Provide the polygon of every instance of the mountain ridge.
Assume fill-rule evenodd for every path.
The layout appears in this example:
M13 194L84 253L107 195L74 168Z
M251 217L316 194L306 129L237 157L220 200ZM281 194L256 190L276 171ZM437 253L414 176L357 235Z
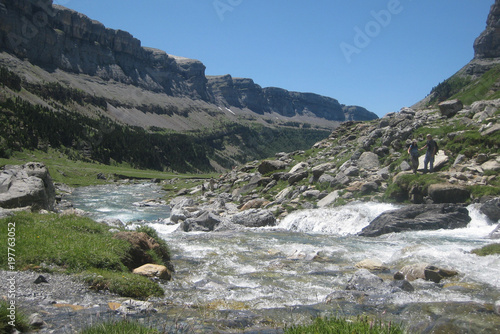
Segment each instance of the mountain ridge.
M165 96L156 103L176 108L203 111L225 107L231 108L232 113L243 114L254 113L256 118L274 118L274 113L290 119L295 117L297 121L308 122L311 117L319 118L329 128L337 127L336 123L348 120L368 120L379 118L364 108L353 106L339 107L338 101L332 98L318 99L319 95L307 93L290 92L284 89L262 88L254 83L252 79L240 79L252 83L254 95L250 95L246 87L239 85L240 81L236 80L240 91L233 91L233 95L238 95L237 100L223 94L214 95L213 91L218 89L211 83L211 78L205 75L205 65L197 60L171 55L162 50L142 46L140 41L127 32L108 28L101 23L73 10L57 5L53 5L51 0L24 0L13 3L2 3L0 26L0 50L39 66L51 73L61 70L67 74L76 76L87 75L111 84L117 83L127 86L134 86L122 90L125 96L129 90L141 90ZM213 126L213 122L208 121L190 128L188 124L183 124L182 128L190 129ZM95 87L79 87L89 93L104 94ZM121 121L133 125L144 125L122 117ZM144 101L133 101L128 105L139 108ZM276 101L289 106L284 109L276 105ZM168 128L164 120L159 126ZM177 123L170 128L178 129ZM256 100L251 100L252 96L256 96ZM69 86L74 83L70 79ZM309 104L316 105L312 109ZM273 97L273 92L279 95ZM297 103L297 98L303 102ZM201 108L196 107L201 102ZM319 99L322 104L317 105Z

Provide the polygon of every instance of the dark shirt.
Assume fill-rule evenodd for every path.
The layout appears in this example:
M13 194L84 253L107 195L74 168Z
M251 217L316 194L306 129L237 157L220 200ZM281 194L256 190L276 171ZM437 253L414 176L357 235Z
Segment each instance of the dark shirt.
M428 143L426 145L427 149L427 153L436 154L435 149L436 151L437 146L436 142L432 139L426 142Z

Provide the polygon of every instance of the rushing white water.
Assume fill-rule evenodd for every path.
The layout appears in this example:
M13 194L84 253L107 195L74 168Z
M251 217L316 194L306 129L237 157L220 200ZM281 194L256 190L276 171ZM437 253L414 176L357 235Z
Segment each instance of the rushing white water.
M274 228L260 228L212 233L186 233L177 231L177 226L157 222L168 217L168 209L134 207L132 203L147 198L160 196L159 187L148 185L132 185L128 186L114 186L82 188L72 197L76 207L93 212L100 218L108 216L115 218L126 217L127 221L147 219L150 223L169 244L173 252L173 261L176 268L175 280L165 285L167 300L184 305L200 305L223 309L259 309L300 305L311 305L323 301L331 292L344 290L349 279L356 270L355 263L370 258L378 259L393 272L408 264L425 263L458 271L459 275L440 286L420 280L413 282L415 293L399 292L384 296L383 303L397 305L419 302L472 301L491 303L500 298L500 256L480 257L470 253L471 250L492 243L486 237L494 228L473 204L468 207L472 220L468 227L462 229L412 232L389 234L374 238L359 237L355 234L382 212L396 208L391 204L369 203L356 203L337 208L309 210L292 213L284 219ZM387 273L385 277L390 280L393 273Z

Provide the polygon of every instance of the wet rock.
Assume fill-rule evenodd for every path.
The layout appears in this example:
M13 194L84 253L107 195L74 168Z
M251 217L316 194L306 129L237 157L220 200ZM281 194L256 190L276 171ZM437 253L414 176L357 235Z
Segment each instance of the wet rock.
M480 208L480 211L484 214L490 219L494 221L498 221L500 218L500 197L498 198L492 199L483 204Z
M418 263L420 264L408 265L403 267L399 272L395 274L395 279L398 279L402 277L410 282L419 279L430 281L437 283L446 278L457 276L458 272L448 269L439 268L435 266L430 265L426 263Z
M171 280L172 276L166 266L154 264L146 264L133 270L132 272L139 275L154 278L159 278L165 280Z
M196 231L201 232L207 232L214 231L219 224L221 224L221 218L213 213L209 211L203 211L198 217L186 219L179 227L182 231L187 232L192 232Z
M247 227L257 227L272 226L276 225L276 219L271 211L259 209L251 209L237 214L232 217L231 220L234 224L241 225Z
M497 225L495 229L490 233L488 237L491 239L500 239L500 224L498 225Z
M500 300L499 300L497 301L496 301L494 305L494 309L496 314L500 315Z
M411 283L407 280L403 279L399 280L395 280L391 282L390 283L389 285L394 288L399 289L406 292L414 292L415 290L415 289Z
M38 210L42 209L51 211L54 210L55 200L55 188L51 177L47 168L43 163L35 162L30 162L23 165L6 165L0 174L0 207L7 208L31 207Z
M428 190L428 194L432 199L434 203L463 203L467 202L470 198L470 191L467 189L459 185L455 185L447 183L442 183L440 184L433 184L429 186Z
M315 251L316 252L308 252L297 250L294 253L287 257L288 260L299 260L312 261L316 260L320 258L319 252Z
M383 290L387 288L387 285L384 283L383 279L371 273L366 269L359 269L348 282L347 287L346 285L346 290L367 291L379 290Z
M365 259L355 264L355 268L366 269L372 271L383 271L388 270L388 266L387 268L379 259Z
M156 313L157 311L153 306L153 304L149 302L145 301L139 301L131 299L122 303L120 307L117 310L119 313L128 315L137 314L152 313L150 312Z
M462 206L453 204L440 204L416 205L410 205L400 209L387 211L383 213L376 218L358 234L359 236L373 237L389 233L393 233L409 231L447 229L464 228L471 220L468 210Z

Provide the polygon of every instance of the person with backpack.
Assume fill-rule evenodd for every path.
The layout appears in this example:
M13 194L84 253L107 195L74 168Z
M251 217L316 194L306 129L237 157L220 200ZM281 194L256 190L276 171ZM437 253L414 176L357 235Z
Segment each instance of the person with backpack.
M427 173L427 167L430 163L430 172L432 173L434 169L434 158L438 151L438 147L437 143L433 140L431 135L427 133L427 142L425 146L420 149L427 149L424 161L424 173Z
M417 171L419 163L419 153L418 144L416 140L415 141L414 139L408 148L408 154L410 155L411 159L411 164L414 175L415 173L416 175Z

